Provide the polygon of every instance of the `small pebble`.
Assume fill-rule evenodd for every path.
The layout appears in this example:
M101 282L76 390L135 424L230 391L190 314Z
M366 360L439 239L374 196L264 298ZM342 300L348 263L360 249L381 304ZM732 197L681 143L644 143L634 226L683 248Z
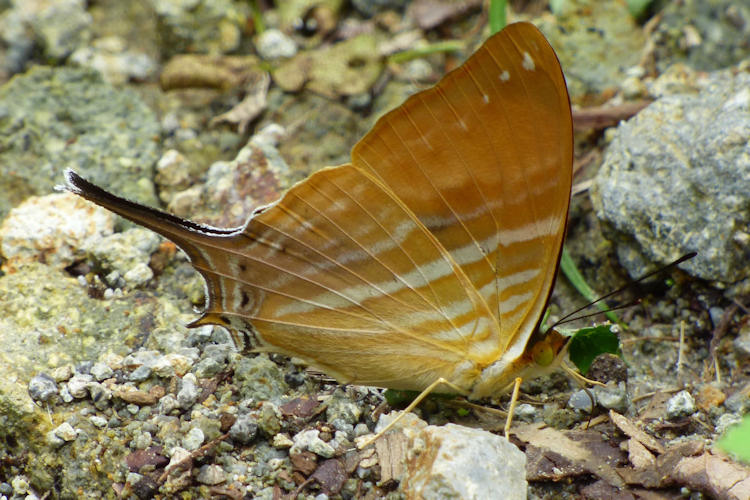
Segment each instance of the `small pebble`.
M100 416L96 415L89 416L89 420L95 427L102 428L107 426L107 420L104 418Z
M304 451L309 451L325 458L331 458L335 453L335 449L329 444L322 440L319 436L320 432L316 429L312 429L308 430L305 430L297 434L293 437L294 444L289 453L298 453Z
M275 29L268 29L259 35L255 43L257 52L263 59L270 60L286 57L286 58L294 56L297 51L296 42L279 30Z
M73 441L77 437L77 433L75 429L68 422L64 422L56 428L53 431L56 436L63 440L67 442Z
M231 427L229 433L230 438L235 441L242 444L248 444L254 440L258 432L258 425L254 418L253 418L248 415L240 415Z
M191 373L184 375L182 382L182 386L177 395L177 400L181 408L186 409L190 408L197 401L199 394L196 382L196 377Z
M226 475L221 466L213 464L214 465L204 465L200 468L196 478L199 483L210 485L216 485L222 483L226 480Z
M622 413L626 411L629 406L630 402L625 382L621 382L609 381L605 387L596 386L591 389L599 406L606 409L611 409Z
M280 433L273 436L272 443L275 448L290 448L295 444L286 434Z
M198 427L194 427L186 434L182 441L182 444L185 449L192 451L198 449L203 443L205 438L202 430Z
M57 382L63 382L69 380L73 375L73 371L72 366L68 365L64 365L56 368L52 371L51 375L53 379Z
M73 397L78 399L86 397L88 394L88 385L93 381L93 377L91 375L83 374L75 374L67 383L67 388L69 392Z
M691 394L687 391L683 390L674 395L667 401L666 408L666 415L668 419L672 419L692 415L696 410L695 400Z
M170 360L165 356L155 361L151 366L152 372L157 376L163 378L167 378L171 377L175 375L175 369L170 362Z
M134 440L133 443L136 449L142 450L148 448L152 443L152 435L148 432L143 432L138 434Z
M132 286L138 286L146 283L153 278L154 274L152 269L147 264L140 262L135 265L134 267L127 271L123 277L128 284Z
M534 420L537 414L537 409L532 405L527 403L523 403L518 405L515 410L515 414L514 418L518 419L519 421L530 422Z
M175 396L171 394L167 394L159 400L159 413L167 415L176 409L180 407L179 403L175 397Z
M568 406L578 411L585 412L591 412L593 408L593 404L595 401L592 402L592 397L585 391L582 389L573 393L570 397L568 402Z
M138 367L129 374L128 379L135 382L147 380L151 374L151 367L145 364Z
M53 377L44 373L39 373L33 377L29 382L28 389L29 394L34 401L47 401L58 394L58 387Z
M96 362L91 368L91 374L95 380L100 381L110 378L114 375L113 370L107 365L100 362Z

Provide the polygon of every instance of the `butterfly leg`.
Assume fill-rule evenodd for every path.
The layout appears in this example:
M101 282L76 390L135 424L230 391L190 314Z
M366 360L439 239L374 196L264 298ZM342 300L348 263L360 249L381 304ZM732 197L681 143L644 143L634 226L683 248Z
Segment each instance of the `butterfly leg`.
M513 390L511 398L505 425L504 430L505 439L509 439L510 428L512 423L513 416L515 408L518 402L518 396L522 379L521 377L516 377L514 383Z
M395 418L387 425L372 437L358 443L357 446L360 450L372 444L397 424L403 417L405 415L412 411L421 401L438 387L438 386L443 385L462 395L467 395L468 392L449 381L441 377L433 382L426 388L402 411L400 415Z
M606 384L601 383L601 382L589 379L569 367L564 363L560 365L564 371L569 375L580 385L585 387L587 385L606 387Z

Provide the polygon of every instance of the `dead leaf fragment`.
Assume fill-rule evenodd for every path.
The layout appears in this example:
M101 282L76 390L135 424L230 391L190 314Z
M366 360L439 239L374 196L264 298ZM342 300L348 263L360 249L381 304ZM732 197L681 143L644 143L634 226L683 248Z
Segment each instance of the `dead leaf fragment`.
M160 84L163 90L168 90L186 88L211 88L225 91L236 88L244 88L247 82L258 78L258 74L266 73L259 66L259 59L254 56L216 56L192 54L176 55L167 62L160 77Z
M415 0L409 7L409 16L413 18L421 29L426 30L434 28L451 19L458 18L467 14L472 10L480 8L482 4L482 0L467 0L463 1L443 0Z
M238 130L242 135L246 131L249 124L266 109L266 101L268 90L270 83L270 76L264 72L255 75L246 85L244 99L230 110L222 114L215 117L210 121L212 126L222 122L227 122L238 126Z
M543 451L543 456L552 462L562 464L566 461L570 462L575 468L579 468L604 480L608 483L618 488L622 488L626 485L612 465L607 462L618 463L620 451L608 444L600 437L600 433L593 431L577 431L565 433L549 427L541 428L541 423L518 425L514 433L518 438ZM538 457L527 458L527 480L533 480L529 468L533 458L536 464L542 464ZM578 437L581 441L572 440L568 435Z
M747 500L750 496L750 468L733 462L726 457L708 451L698 456L684 457L674 468L673 477L678 483L700 491L713 497L734 500Z
M323 462L311 476L320 486L324 493L330 496L337 494L341 491L342 487L348 476L342 463L337 459L328 459Z
M659 454L663 454L665 450L664 449L660 442L639 428L631 421L627 418L619 414L613 410L610 410L610 418L614 424L616 426L626 435L638 441L646 447Z
M634 466L635 469L646 469L654 466L655 462L655 458L641 442L635 438L631 438L628 442L628 454L630 463Z

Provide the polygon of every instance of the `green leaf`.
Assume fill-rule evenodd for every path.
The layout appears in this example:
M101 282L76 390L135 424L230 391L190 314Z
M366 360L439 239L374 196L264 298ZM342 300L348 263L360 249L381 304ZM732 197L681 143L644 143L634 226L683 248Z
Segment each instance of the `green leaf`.
M573 286L587 301L592 302L597 299L596 294L587 283L575 264L567 249L563 247L560 263L560 269ZM608 320L617 324L621 324L620 320L614 312L609 310L608 306L603 302L598 302L594 305L601 311L604 312Z
M740 461L750 464L750 414L744 416L740 424L729 428L717 443L720 448L736 457Z
M489 11L489 22L491 34L495 34L504 28L507 24L506 11L507 0L490 0Z
M627 7L629 12L633 18L640 18L647 10L652 2L652 0L626 0Z
M568 347L570 360L578 368L581 373L585 375L588 371L594 359L601 354L608 353L614 354L620 356L621 354L619 339L613 330L613 325L606 324L593 327L583 328L579 330L572 336Z

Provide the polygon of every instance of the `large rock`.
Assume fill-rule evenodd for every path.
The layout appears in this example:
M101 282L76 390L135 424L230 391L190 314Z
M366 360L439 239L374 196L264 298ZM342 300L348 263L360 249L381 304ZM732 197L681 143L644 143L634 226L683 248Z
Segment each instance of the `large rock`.
M505 438L479 429L474 429L452 424L441 426L428 425L417 432L412 432L408 447L405 472L401 487L407 498L434 499L460 499L464 500L485 499L521 500L527 498L527 484L525 478L526 456Z
M664 95L632 119L618 127L593 185L592 198L598 217L603 221L608 237L616 242L619 260L634 278L643 273L650 262L666 263L689 251L696 251L698 256L680 266L694 276L727 285L736 284L735 293L740 293L750 279L750 228L750 95L750 74L746 71L727 70L710 74L692 75L685 67L675 67L655 83L654 89Z

